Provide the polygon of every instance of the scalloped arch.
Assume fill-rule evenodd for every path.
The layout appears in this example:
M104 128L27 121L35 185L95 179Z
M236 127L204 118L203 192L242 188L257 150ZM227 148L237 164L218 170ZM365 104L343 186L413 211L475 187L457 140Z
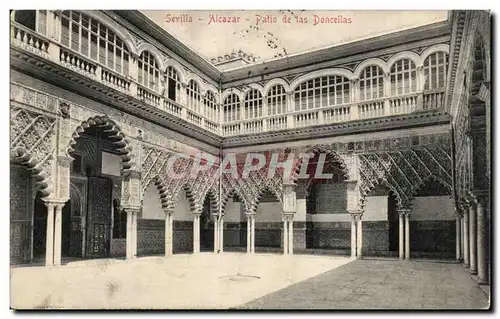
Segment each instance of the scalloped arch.
M297 88L297 86L309 80L324 76L341 76L345 77L350 80L352 80L356 78L353 72L346 69L340 68L331 68L322 70L314 71L301 76L293 81L290 85L291 92Z
M350 177L348 168L344 160L336 151L332 150L329 145L315 145L305 149L303 153L308 154L312 153L317 154L324 153L333 157L340 165L341 170L346 180L349 180ZM299 175L300 170L303 163L303 159L302 158L295 164L295 168L293 170L294 173L292 178L294 182L297 182Z
M51 194L53 190L50 186L49 177L49 172L45 172L47 175L44 174L43 168L37 167L38 163L28 152L28 151L21 147L17 147L10 151L10 162L17 162L31 171L31 174L35 181L36 186L40 192L42 198L46 198ZM47 160L51 160L52 157Z
M93 126L102 126L106 132L110 133L110 138L114 140L114 144L116 144L118 151L124 152L121 156L122 160L122 166L125 171L133 169L135 164L133 159L135 156L128 140L117 124L115 122L105 115L99 116L90 117L90 118L81 122L72 133L69 143L66 149L66 154L71 157L70 153L74 151L73 147L76 143L76 139L79 138L81 133L83 133L86 128Z

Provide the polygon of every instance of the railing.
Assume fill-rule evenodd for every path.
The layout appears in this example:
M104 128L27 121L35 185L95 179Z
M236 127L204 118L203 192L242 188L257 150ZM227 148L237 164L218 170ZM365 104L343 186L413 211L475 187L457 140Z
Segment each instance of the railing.
M243 134L250 134L263 132L263 121L261 120L254 120L252 121L243 123Z
M323 110L323 115L324 123L320 123L323 124L330 124L334 123L345 122L351 120L350 111L351 106L339 106L341 107L336 107L329 109Z
M287 128L287 116L285 115L283 116L275 117L267 119L266 118L267 130L270 131L275 131L282 130Z
M201 126L202 122L202 116L198 115L192 111L191 110L187 110L187 120L190 122L199 126Z
M27 51L34 53L47 59L49 59L49 46L52 44L42 35L40 35L29 29L21 25L16 23L11 23L11 44L14 46L19 47Z
M444 90L438 90L440 91L430 92L425 92L423 95L423 108L424 110L435 109L444 107L444 102L445 94Z
M131 81L126 79L125 77L112 71L104 69L102 69L101 72L101 79L104 83L117 89L121 91L127 92L131 91L130 90Z
M444 89L420 92L398 96L392 96L369 101L353 102L344 104L304 110L293 111L289 113L269 116L257 119L249 119L219 124L218 121L210 120L201 114L188 109L180 103L169 99L156 92L141 85L131 78L114 71L96 61L92 60L69 48L62 46L54 40L40 34L15 22L11 22L11 45L59 64L83 75L93 80L132 96L151 106L194 124L219 135L228 136L274 131L359 120L396 115L407 114L417 111L443 108L445 94ZM130 75L136 66L134 63L130 63Z
M360 119L364 119L384 116L385 115L384 108L385 99L382 99L378 100L361 102L358 106L358 116Z
M148 104L150 104L157 107L160 106L161 97L156 93L154 93L151 91L143 87L138 86L137 89L137 97L141 100Z

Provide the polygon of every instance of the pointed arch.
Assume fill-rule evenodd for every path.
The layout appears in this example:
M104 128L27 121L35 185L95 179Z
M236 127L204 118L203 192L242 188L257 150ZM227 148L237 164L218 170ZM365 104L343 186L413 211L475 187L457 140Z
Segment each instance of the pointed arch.
M276 199L283 205L281 193L280 195L279 192L268 185L262 185L262 187L260 187L257 195L256 202L255 204L258 205L259 204L261 200L263 195L267 192L273 194Z

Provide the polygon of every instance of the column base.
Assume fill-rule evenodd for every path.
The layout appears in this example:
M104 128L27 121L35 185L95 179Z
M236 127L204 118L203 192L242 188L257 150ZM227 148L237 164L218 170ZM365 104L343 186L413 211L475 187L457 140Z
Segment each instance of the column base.
M473 270L470 270L470 274L473 275L477 275L477 271Z

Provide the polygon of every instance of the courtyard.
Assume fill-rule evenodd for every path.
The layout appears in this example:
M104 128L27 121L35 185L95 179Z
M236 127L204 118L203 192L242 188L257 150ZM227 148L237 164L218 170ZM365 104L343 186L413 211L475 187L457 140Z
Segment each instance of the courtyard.
M15 309L97 309L265 309L483 309L488 307L488 298L460 264L454 263L423 261L401 261L393 259L367 260L355 260L345 257L297 255L225 253L221 254L201 253L197 254L181 254L166 258L162 256L138 258L134 260L102 259L69 262L61 267L20 267L11 269L11 307Z

